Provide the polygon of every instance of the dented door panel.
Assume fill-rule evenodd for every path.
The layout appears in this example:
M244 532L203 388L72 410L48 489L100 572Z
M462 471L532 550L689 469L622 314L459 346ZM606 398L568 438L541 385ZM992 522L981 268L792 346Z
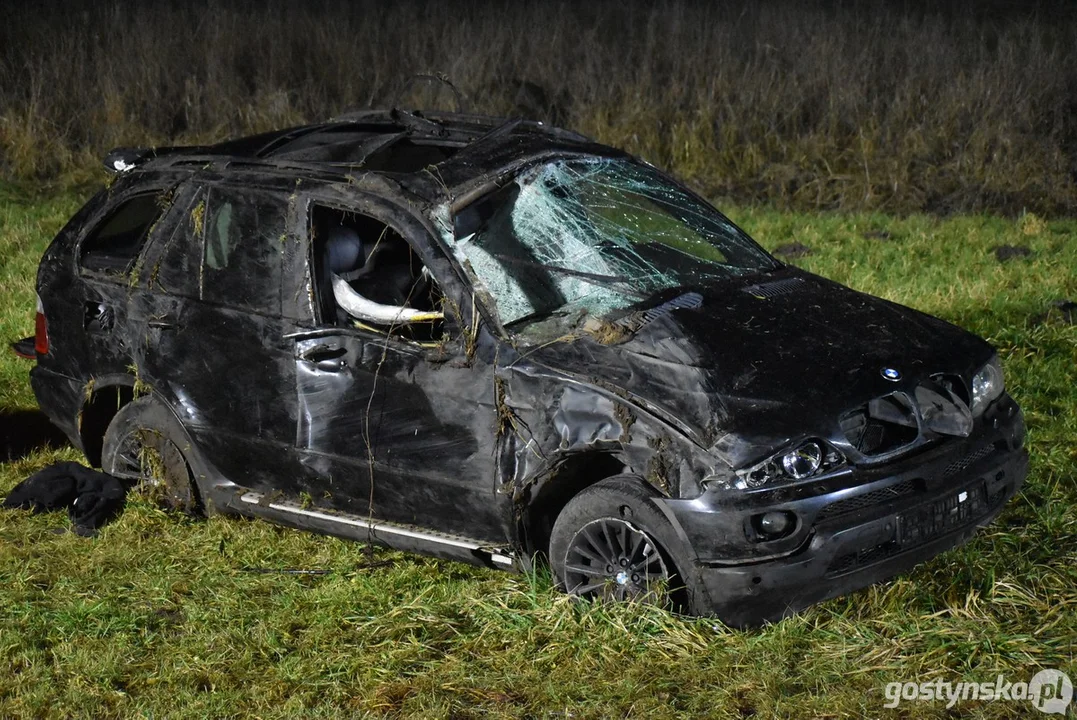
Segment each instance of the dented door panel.
M295 340L298 418L296 440L302 463L309 469L310 496L334 506L368 513L379 519L414 525L433 526L472 537L504 540L505 524L497 509L494 455L487 447L495 426L492 372L484 367L448 361L435 351L356 330L328 334L323 330Z

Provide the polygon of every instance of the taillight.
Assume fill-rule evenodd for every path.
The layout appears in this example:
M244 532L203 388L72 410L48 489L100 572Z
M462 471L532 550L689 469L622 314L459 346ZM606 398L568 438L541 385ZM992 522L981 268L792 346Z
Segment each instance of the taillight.
M47 322L40 297L38 295L37 299L35 325L35 350L38 355L47 355L49 351L49 343Z

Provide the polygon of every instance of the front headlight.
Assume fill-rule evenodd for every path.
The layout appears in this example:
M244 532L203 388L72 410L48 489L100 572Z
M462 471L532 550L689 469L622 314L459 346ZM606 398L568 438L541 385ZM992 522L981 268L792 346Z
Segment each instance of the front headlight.
M795 479L801 479L809 477L817 472L823 462L823 451L818 442L808 442L781 456L782 467L786 474Z
M787 481L803 480L835 469L845 463L845 458L837 450L820 440L808 440L795 447L776 454L768 459L749 468L736 472L737 479L732 486L741 489L754 489Z
M971 410L973 415L977 416L983 413L987 406L1001 395L1004 389L1003 371L999 359L996 355L976 373L971 384Z

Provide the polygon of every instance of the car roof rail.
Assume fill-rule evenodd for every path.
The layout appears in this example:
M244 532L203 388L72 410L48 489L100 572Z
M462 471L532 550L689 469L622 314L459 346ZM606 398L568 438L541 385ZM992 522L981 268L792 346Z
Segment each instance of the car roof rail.
M169 155L182 154L182 155L213 154L212 150L205 146L166 146L168 147L148 148L120 147L112 150L106 154L103 160L104 167L111 173L116 174L125 173L149 161Z

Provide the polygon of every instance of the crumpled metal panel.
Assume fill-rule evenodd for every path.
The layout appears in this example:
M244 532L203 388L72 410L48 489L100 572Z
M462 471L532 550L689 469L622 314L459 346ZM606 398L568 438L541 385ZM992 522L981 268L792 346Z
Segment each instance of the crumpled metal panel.
M434 170L389 177L350 166L305 172L290 162L217 160L207 164L130 170L87 206L60 235L43 258L38 285L56 336L80 339L40 362L38 377L66 378L38 397L63 428L77 433L78 379L127 376L138 392L152 392L174 410L214 477L331 509L522 548L520 518L574 459L596 455L648 482L675 509L700 498L704 478L727 477L806 437L847 443L839 423L844 413L894 391L910 393L939 373L967 378L992 354L985 342L938 320L776 263L687 191L611 149L526 128L462 148ZM444 295L445 338L425 345L376 331L332 326L321 319L310 264L310 209L314 203L376 217L406 237ZM155 228L143 259L126 280L77 275L71 261L79 233L101 219L107 208L149 181L159 188L168 210ZM944 392L920 400L939 405L935 425L960 436L963 417ZM87 302L113 310L111 327L84 328ZM222 213L217 198L240 198L245 209ZM883 366L902 370L899 383L879 375ZM716 537L709 552L738 543ZM224 189L238 176L245 187ZM266 212L245 211L264 201Z

